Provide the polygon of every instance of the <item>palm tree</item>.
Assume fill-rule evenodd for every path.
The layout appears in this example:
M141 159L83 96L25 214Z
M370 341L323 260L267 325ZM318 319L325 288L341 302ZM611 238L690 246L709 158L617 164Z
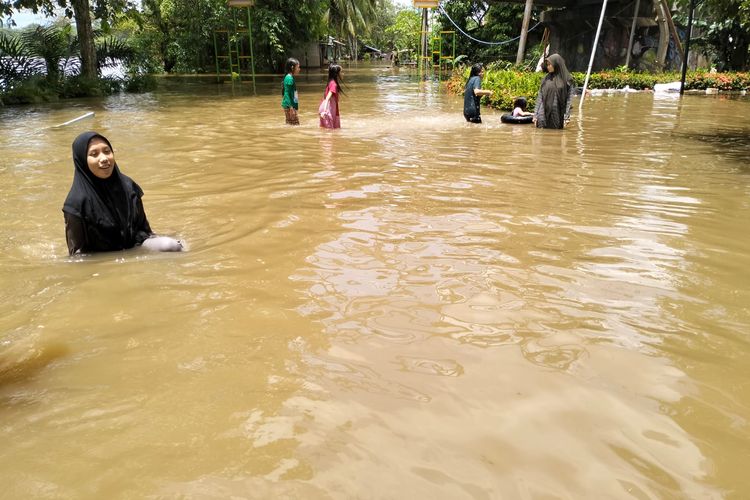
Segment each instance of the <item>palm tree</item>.
M77 39L73 36L70 24L58 25L53 25L47 26L36 26L28 28L20 33L20 39L28 52L44 60L47 81L53 84L58 83L64 76L60 69L67 67L69 60L78 54Z
M29 80L44 80L44 87L58 93L67 77L84 74L80 56L80 45L71 24L67 23L47 26L33 26L20 31L0 31L0 94L9 93ZM94 62L95 75L99 74L103 68L116 66L133 60L134 50L127 42L111 36L105 37L99 32L93 30L92 34L95 38L95 53L97 58Z
M330 0L329 8L324 19L332 26L343 36L347 36L353 57L356 61L357 55L357 42L358 34L362 34L367 33L369 24L374 20L376 13L376 6L377 0Z
M21 39L13 32L0 31L0 94L11 90L23 81L36 75L41 74L44 70L44 64L39 58L29 51ZM2 100L0 100L0 105L2 105Z

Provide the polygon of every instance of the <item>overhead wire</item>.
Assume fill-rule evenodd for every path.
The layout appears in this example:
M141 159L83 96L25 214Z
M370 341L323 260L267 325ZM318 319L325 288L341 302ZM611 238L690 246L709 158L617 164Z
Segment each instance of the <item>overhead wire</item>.
M489 42L478 39L472 36L465 32L462 28L458 26L448 14L445 10L442 5L438 5L439 10L450 22L458 31L468 38L478 43L481 43L487 45L496 45L496 46L508 44L520 39L520 35L514 38L507 40L499 42ZM542 22L538 22L531 28L527 31L530 32L540 25Z

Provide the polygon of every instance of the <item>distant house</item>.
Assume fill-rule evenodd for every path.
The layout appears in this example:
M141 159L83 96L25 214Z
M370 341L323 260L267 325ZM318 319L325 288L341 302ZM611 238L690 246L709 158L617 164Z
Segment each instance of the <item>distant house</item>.
M343 43L329 35L326 40L310 43L293 51L293 55L299 59L301 66L309 68L327 66L328 64L338 62L343 59L346 44Z
M373 59L383 58L383 53L378 49L364 44L362 52L364 54L370 54Z

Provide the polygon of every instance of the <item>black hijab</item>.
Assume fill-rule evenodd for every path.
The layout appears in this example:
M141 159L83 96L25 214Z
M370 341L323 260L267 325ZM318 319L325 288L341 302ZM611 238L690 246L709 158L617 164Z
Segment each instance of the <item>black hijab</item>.
M151 233L141 202L143 191L133 180L121 173L115 161L111 176L106 179L97 178L89 169L87 160L89 143L93 138L100 138L112 149L109 141L103 136L95 132L84 132L73 141L72 150L75 170L73 182L63 207L63 212L79 218L85 227L89 247L86 251L102 251L126 249L142 243Z
M554 71L546 75L543 81L541 89L545 116L547 122L546 126L550 128L563 128L563 119L566 111L566 107L570 89L573 84L573 79L567 69L564 59L559 54L553 54L547 57L547 61L552 64Z

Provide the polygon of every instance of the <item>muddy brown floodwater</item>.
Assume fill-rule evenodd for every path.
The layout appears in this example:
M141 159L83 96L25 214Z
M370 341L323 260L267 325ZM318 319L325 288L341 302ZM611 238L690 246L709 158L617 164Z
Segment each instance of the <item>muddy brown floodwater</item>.
M485 108L483 126L464 123L461 98L384 67L345 68L341 131L319 130L315 112L324 87L322 72L299 75L301 127L284 126L279 77L259 77L258 91L191 80L167 80L153 93L0 110L0 482L3 498L525 498L749 498L750 490L750 98L640 94L593 96L563 132L500 124L500 114ZM73 177L70 144L79 131L95 129L111 139L119 166L144 188L146 212L155 231L187 240L190 250L181 254L151 254L139 249L72 259L67 256L61 207ZM89 111L97 116L60 129L48 128Z

